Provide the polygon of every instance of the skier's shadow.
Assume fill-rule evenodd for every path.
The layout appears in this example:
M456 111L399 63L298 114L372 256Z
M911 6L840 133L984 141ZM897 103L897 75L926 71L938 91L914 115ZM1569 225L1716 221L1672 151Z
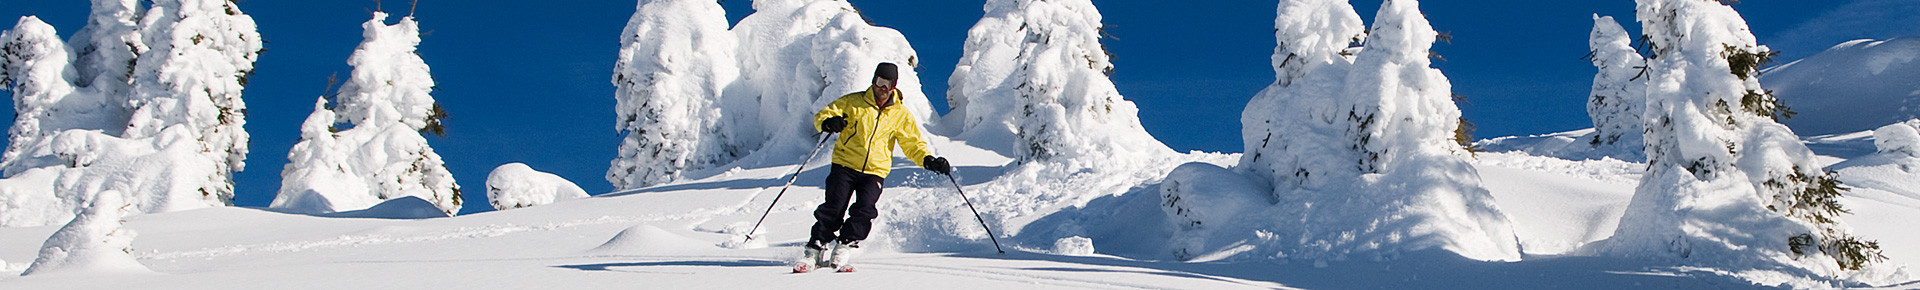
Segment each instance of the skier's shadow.
M781 261L741 259L742 260L702 261L674 261L640 262L606 263L571 265L561 265L553 267L587 271L628 272L636 272L629 269L618 269L620 268L643 267L756 267L787 266L786 262Z

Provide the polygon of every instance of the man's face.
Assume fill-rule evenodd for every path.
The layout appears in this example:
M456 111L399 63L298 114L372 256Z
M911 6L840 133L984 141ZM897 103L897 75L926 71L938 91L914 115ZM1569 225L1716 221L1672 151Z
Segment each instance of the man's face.
M884 98L891 98L891 94L894 87L893 82L883 78L874 77L871 89L878 96Z

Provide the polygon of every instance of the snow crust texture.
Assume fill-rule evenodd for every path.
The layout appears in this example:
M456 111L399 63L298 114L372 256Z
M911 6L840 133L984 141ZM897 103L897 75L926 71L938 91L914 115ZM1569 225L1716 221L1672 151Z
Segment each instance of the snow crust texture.
M588 197L587 193L574 183L554 174L537 171L522 163L509 163L498 167L489 174L487 181L488 199L496 210L502 210L528 207L552 203L558 201Z
M414 50L420 42L418 22L406 16L391 26L384 23L389 15L378 11L363 26L365 39L347 62L355 68L335 97L338 105L329 107L325 97L316 100L314 111L301 126L302 139L288 154L289 161L282 172L282 187L270 207L294 212L325 213L365 209L394 198L415 196L432 203L449 216L459 211L463 203L457 185L441 158L421 134L435 129L443 114L430 94L434 85L429 68Z
M7 50L0 81L12 89L17 113L6 153L0 157L0 174L8 179L0 190L0 226L33 226L53 224L71 219L75 208L108 189L124 197L138 213L175 211L228 205L233 195L231 172L244 170L248 136L244 129L246 107L240 96L263 44L251 18L231 2L210 0L164 0L158 1L94 0L87 26L75 34L71 42L61 42L52 27L29 15L4 34Z

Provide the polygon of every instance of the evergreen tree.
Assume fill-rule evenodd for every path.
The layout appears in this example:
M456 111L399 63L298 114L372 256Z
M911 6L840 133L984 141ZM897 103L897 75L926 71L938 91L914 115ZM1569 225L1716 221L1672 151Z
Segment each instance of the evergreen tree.
M140 33L141 17L144 12L139 0L92 0L92 8L87 25L69 39L75 55L74 64L77 75L76 85L96 90L101 95L116 101L126 101L130 95L132 88L131 80L138 56L149 49ZM108 134L118 134L125 126L108 126ZM113 120L124 120L128 112L115 112Z
M1239 170L1271 182L1274 198L1327 189L1329 180L1349 180L1358 173L1345 161L1353 158L1348 146L1342 146L1344 126L1322 121L1337 117L1344 112L1335 110L1334 103L1345 89L1345 81L1355 49L1348 49L1363 40L1365 29L1359 16L1345 0L1297 0L1279 2L1275 25L1276 45L1272 60L1277 80L1252 99L1242 114L1242 130L1245 153L1239 163Z
M962 136L977 140L1012 140L1015 144L986 144L990 148L1007 151L1025 162L1042 161L1062 164L1067 168L1085 168L1093 165L1090 157L1112 165L1172 151L1146 133L1140 123L1137 109L1132 102L1123 99L1108 77L1114 67L1101 41L1102 15L1089 0L994 0L986 3L986 16L970 30L966 50L950 82L955 115L961 124Z
M1816 163L1814 156L1790 129L1775 120L1788 112L1758 84L1758 69L1774 52L1758 44L1743 20L1732 8L1716 2L1684 0L1639 0L1636 11L1649 47L1646 133L1648 169L1612 241L1603 251L1627 256L1701 257L1730 260L1790 260L1802 267L1819 270L1858 269L1878 257L1876 245L1851 236L1838 215L1846 212L1836 200L1845 189Z
M615 68L617 130L625 136L606 178L617 189L633 189L678 180L687 172L730 162L741 154L727 146L728 131L723 130L724 115L719 106L723 91L739 77L738 62L734 55L737 45L722 8L711 1L687 0L646 0L641 2L623 32L621 53Z
M1641 115L1646 102L1646 62L1631 44L1631 39L1626 32L1612 17L1594 15L1594 29L1590 35L1590 52L1588 59L1598 70L1594 78L1587 110L1596 129L1590 140L1584 140L1593 147L1614 146L1628 146L1638 151L1644 145Z
M30 156L34 148L39 148L44 140L64 129L56 108L62 100L75 93L76 88L70 83L71 71L66 45L58 39L54 28L33 16L22 17L14 28L0 35L0 73L0 87L9 88L13 99L15 120L9 131L10 138L4 156L0 156L0 168L4 168L5 177L11 177L27 169L52 165L46 160Z
M149 50L141 53L134 68L132 100L127 103L133 112L123 138L136 139L155 137L171 126L183 126L192 139L200 143L203 156L211 161L212 169L193 169L207 172L199 190L207 203L218 205L230 204L232 196L232 172L244 170L244 161L248 148L248 135L244 129L246 108L241 96L263 44L251 17L241 12L232 0L156 0L142 19L140 31Z
M347 62L355 68L337 94L338 104L329 110L320 99L302 129L303 140L289 154L289 164L283 172L283 185L273 206L311 212L325 212L364 209L384 200L415 196L432 203L443 212L451 215L458 212L463 203L459 187L441 159L421 134L437 129L444 115L431 95L434 85L430 69L416 51L420 41L418 22L411 17L403 17L394 25L385 25L388 14L376 11L371 19L363 24L365 39ZM334 123L347 124L349 129L339 130Z

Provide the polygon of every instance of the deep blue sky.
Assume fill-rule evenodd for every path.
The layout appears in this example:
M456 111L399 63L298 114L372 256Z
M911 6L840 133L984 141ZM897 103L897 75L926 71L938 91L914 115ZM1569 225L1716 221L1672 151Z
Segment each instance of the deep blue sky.
M545 2L494 0L423 0L415 13L427 34L419 51L433 70L439 89L434 95L450 114L446 138L428 137L467 193L466 213L491 210L484 200L485 175L501 163L518 162L571 179L592 193L611 190L603 175L619 141L613 125L611 72L621 30L636 4L631 0ZM1138 104L1147 130L1176 150L1240 152L1238 117L1248 99L1274 79L1269 62L1275 1L1227 0L1212 1L1096 0L1115 39L1105 40L1117 66L1113 79L1123 95ZM1428 1L1422 7L1437 30L1451 33L1453 42L1437 44L1435 50L1448 60L1434 63L1452 80L1456 93L1468 97L1462 108L1480 137L1546 133L1591 127L1583 109L1593 70L1584 60L1592 13L1617 16L1634 32L1631 1L1563 1L1491 0L1470 2ZM310 113L313 100L325 91L329 74L350 72L344 61L361 40L359 24L367 20L376 1L251 0L239 5L257 21L268 45L245 96L250 110L247 127L253 138L248 170L236 175L238 206L265 206L275 194L287 150L297 141L299 123ZM967 29L981 16L982 1L907 1L851 0L873 23L902 30L925 60L917 69L936 108L944 113L945 82L959 56ZM1750 0L1736 5L1763 42L1847 1ZM67 36L83 26L89 4L80 0L10 0L0 7L0 19L35 14ZM752 13L749 0L725 0L730 21ZM1354 5L1369 23L1380 2L1361 0ZM408 1L385 0L385 9L404 15Z

